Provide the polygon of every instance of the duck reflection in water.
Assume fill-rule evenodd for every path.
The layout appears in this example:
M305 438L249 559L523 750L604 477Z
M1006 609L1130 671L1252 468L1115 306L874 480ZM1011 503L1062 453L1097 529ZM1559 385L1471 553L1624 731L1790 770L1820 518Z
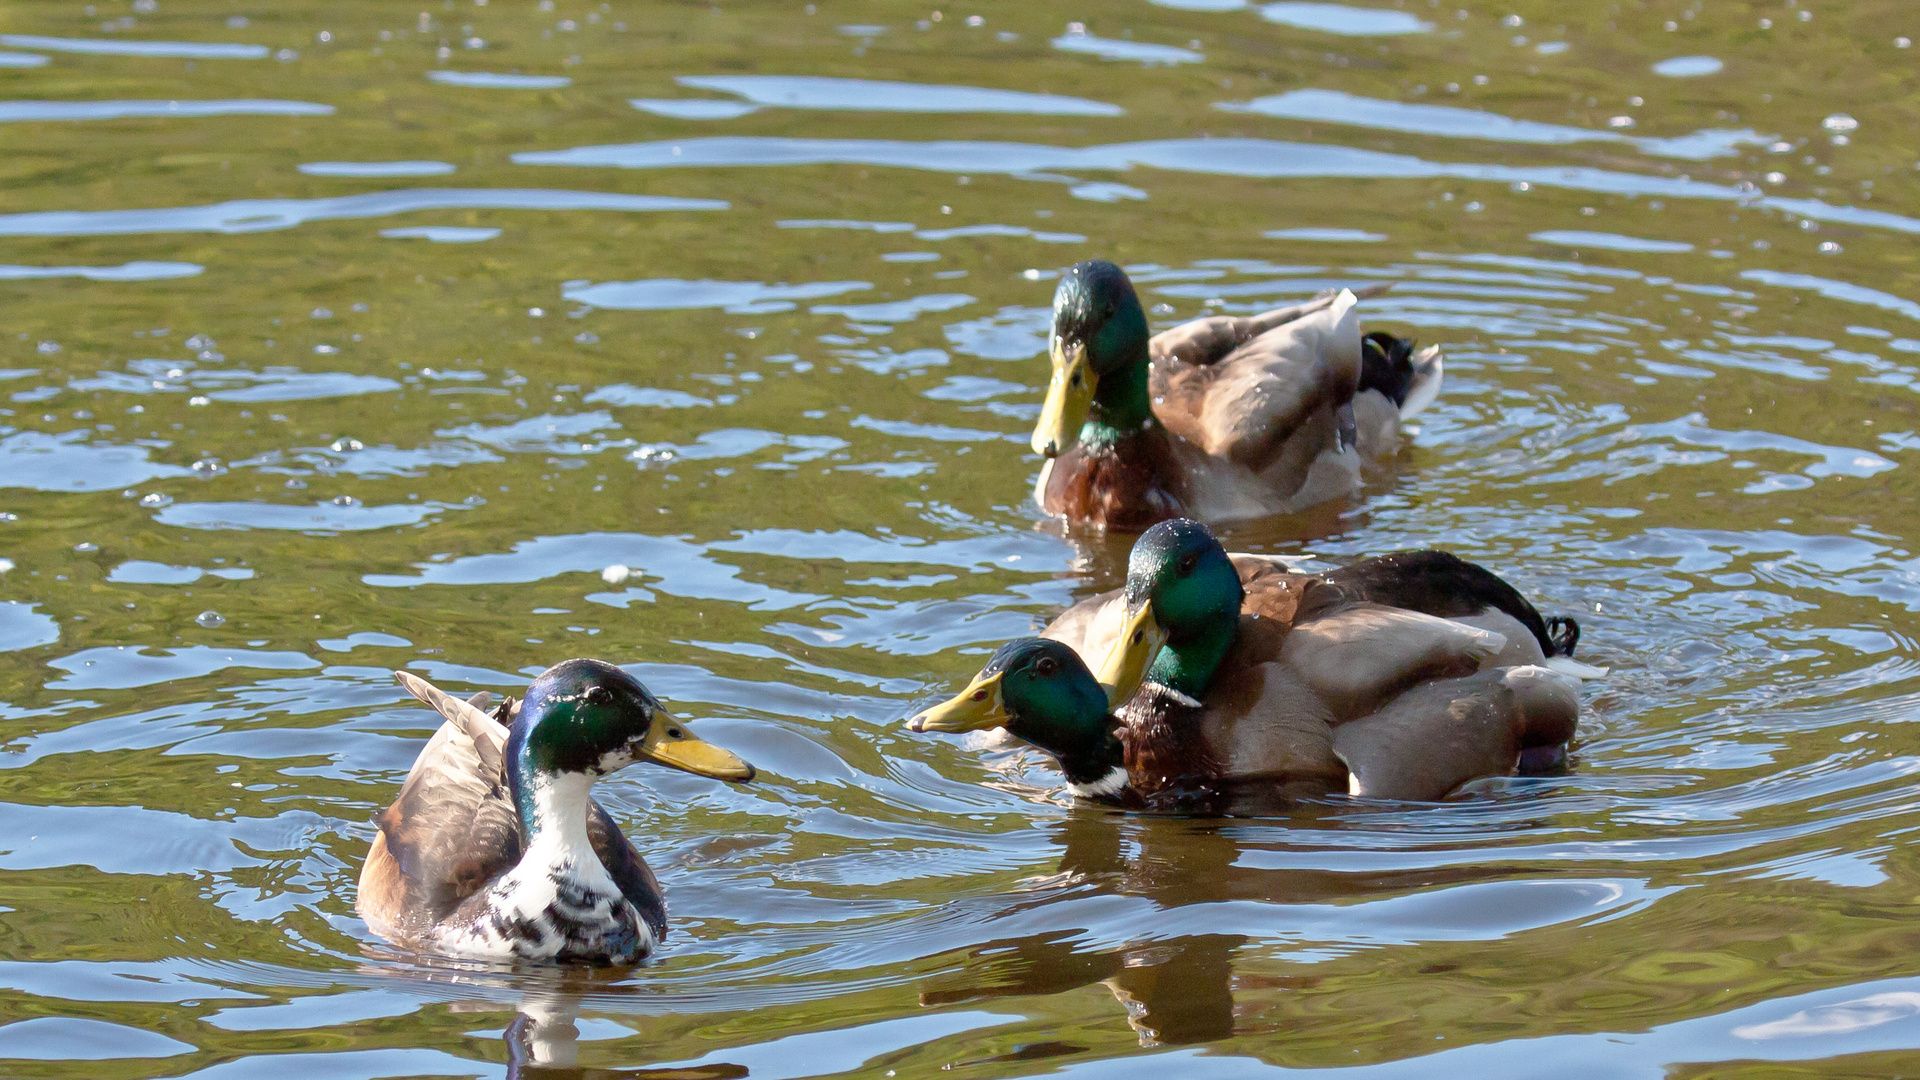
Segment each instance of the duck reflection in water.
M1227 1038L1237 1031L1236 991L1312 984L1318 977L1235 973L1236 953L1251 939L1239 932L1206 932L1207 906L1248 900L1268 904L1319 904L1401 894L1485 878L1486 869L1466 866L1372 871L1362 875L1298 869L1281 872L1242 865L1242 852L1253 846L1239 836L1249 825L1217 819L1125 815L1083 806L1051 826L1062 849L1058 870L1009 895L1003 919L1073 908L1070 898L1129 897L1151 901L1159 910L1155 919L1198 932L1139 939L1117 946L1089 945L1085 926L1054 926L1030 935L989 941L971 949L963 970L934 979L919 995L923 1006L942 1006L971 1000L1057 995L1100 983L1111 992L1143 1046L1195 1044ZM1008 1056L1023 1059L1072 1055L1091 1048L1060 1042L1028 1045ZM1291 822L1338 809L1330 805L1298 806Z

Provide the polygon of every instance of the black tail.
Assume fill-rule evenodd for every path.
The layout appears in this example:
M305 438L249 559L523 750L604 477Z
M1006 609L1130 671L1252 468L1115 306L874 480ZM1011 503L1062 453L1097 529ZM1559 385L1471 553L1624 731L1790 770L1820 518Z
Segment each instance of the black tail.
M1416 344L1412 339L1397 338L1390 334L1376 331L1365 335L1362 342L1362 369L1358 390L1376 389L1398 405L1404 404L1413 383L1414 369L1411 360Z
M1581 631L1577 620L1570 616L1554 616L1546 619L1545 623L1551 646L1548 650L1548 655L1571 657L1580 638Z

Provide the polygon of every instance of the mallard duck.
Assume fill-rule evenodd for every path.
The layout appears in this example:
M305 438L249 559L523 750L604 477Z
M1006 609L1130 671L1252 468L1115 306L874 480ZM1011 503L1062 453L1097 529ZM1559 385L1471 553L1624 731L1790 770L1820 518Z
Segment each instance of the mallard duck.
M1138 531L1162 520L1183 516L1219 522L1295 511L1357 490L1362 463L1394 451L1402 422L1430 405L1442 385L1442 360L1437 346L1415 353L1413 342L1377 332L1362 336L1355 310L1358 298L1383 292L1387 285L1323 294L1307 302L1249 317L1197 318L1153 337L1131 281L1115 263L1094 259L1064 272L1055 293L1050 341L1052 376L1031 447L1046 458L1034 495L1043 513L1120 531Z
M465 958L630 963L646 957L666 931L665 907L656 878L607 813L588 794L595 780L641 759L724 780L750 781L755 769L728 751L695 738L631 674L600 660L575 659L553 666L532 682L522 702L505 701L493 716L482 710L486 695L463 701L406 672L394 672L399 685L446 718L415 762L397 799L376 818L379 829L361 874L356 908L375 933L409 947Z
M998 727L1053 754L1073 795L1161 807L1230 805L1245 795L1288 797L1335 792L1394 799L1438 800L1475 778L1556 769L1577 723L1579 679L1604 673L1570 658L1579 630L1573 619L1546 620L1512 587L1484 568L1440 551L1405 552L1323 574L1296 574L1277 558L1227 554L1203 524L1179 518L1147 529L1132 550L1125 589L1085 600L1055 619L1041 635L1001 645L963 693L910 719L916 731L958 732ZM1097 675L1083 657L1100 658Z

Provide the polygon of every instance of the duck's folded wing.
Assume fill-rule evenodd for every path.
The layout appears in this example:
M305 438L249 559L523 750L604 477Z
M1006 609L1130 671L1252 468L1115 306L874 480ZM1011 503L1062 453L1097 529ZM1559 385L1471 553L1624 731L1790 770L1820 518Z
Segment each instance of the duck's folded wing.
M442 692L423 679L398 671L395 679L413 695L436 709L445 719L413 765L398 797L376 818L381 834L363 872L359 905L369 920L390 927L396 937L415 938L454 911L461 902L520 859L520 830L501 768L506 730L467 701Z
M1149 342L1150 356L1157 367L1165 366L1165 362L1202 366L1214 364L1251 340L1275 328L1328 308L1340 294L1341 290L1329 289L1302 303L1274 309L1254 316L1214 316L1191 320L1154 336ZM1393 283L1383 281L1351 290L1356 298L1363 299L1385 293Z
M1290 437L1322 409L1330 415L1352 402L1361 371L1361 340L1353 293L1344 290L1325 308L1264 333L1209 367L1169 372L1156 414L1170 430L1210 453L1259 472L1277 456Z
M651 927L656 942L664 938L667 931L666 911L663 894L656 877L607 812L595 801L590 800L587 826L590 842L614 882Z
M1374 604L1356 604L1333 613L1301 621L1292 628L1280 650L1280 659L1332 711L1336 723L1365 715L1422 681L1468 675L1487 665L1507 645L1504 636L1456 621Z
M1436 801L1476 778L1512 774L1523 750L1564 744L1573 736L1578 716L1578 681L1540 666L1493 668L1468 677L1427 682L1413 688L1373 714L1334 729L1334 749L1348 765L1350 794L1393 799Z
M1040 636L1059 641L1073 649L1092 667L1097 668L1119 636L1124 620L1124 601L1120 590L1112 590L1081 601L1058 616L1042 631Z

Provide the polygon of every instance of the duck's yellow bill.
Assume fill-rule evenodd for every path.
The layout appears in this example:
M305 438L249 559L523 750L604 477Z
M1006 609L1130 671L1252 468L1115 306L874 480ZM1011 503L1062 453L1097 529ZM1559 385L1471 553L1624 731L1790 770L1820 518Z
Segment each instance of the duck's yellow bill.
M911 718L908 723L910 729L917 732L963 733L1005 726L1011 719L1002 700L1002 674L997 672L976 676L966 689L954 697Z
M752 780L756 774L754 767L730 751L697 738L676 718L662 710L656 713L639 749L639 756L650 761L712 778L742 782Z
M1074 443L1086 421L1094 395L1096 376L1088 363L1085 345L1064 346L1056 337L1051 346L1052 374L1045 402L1031 440L1032 450L1049 458L1057 457Z
M1167 640L1167 631L1159 625L1149 602L1127 612L1121 635L1115 642L1096 673L1097 681L1106 689L1110 708L1116 709L1132 697L1144 680L1149 669Z

